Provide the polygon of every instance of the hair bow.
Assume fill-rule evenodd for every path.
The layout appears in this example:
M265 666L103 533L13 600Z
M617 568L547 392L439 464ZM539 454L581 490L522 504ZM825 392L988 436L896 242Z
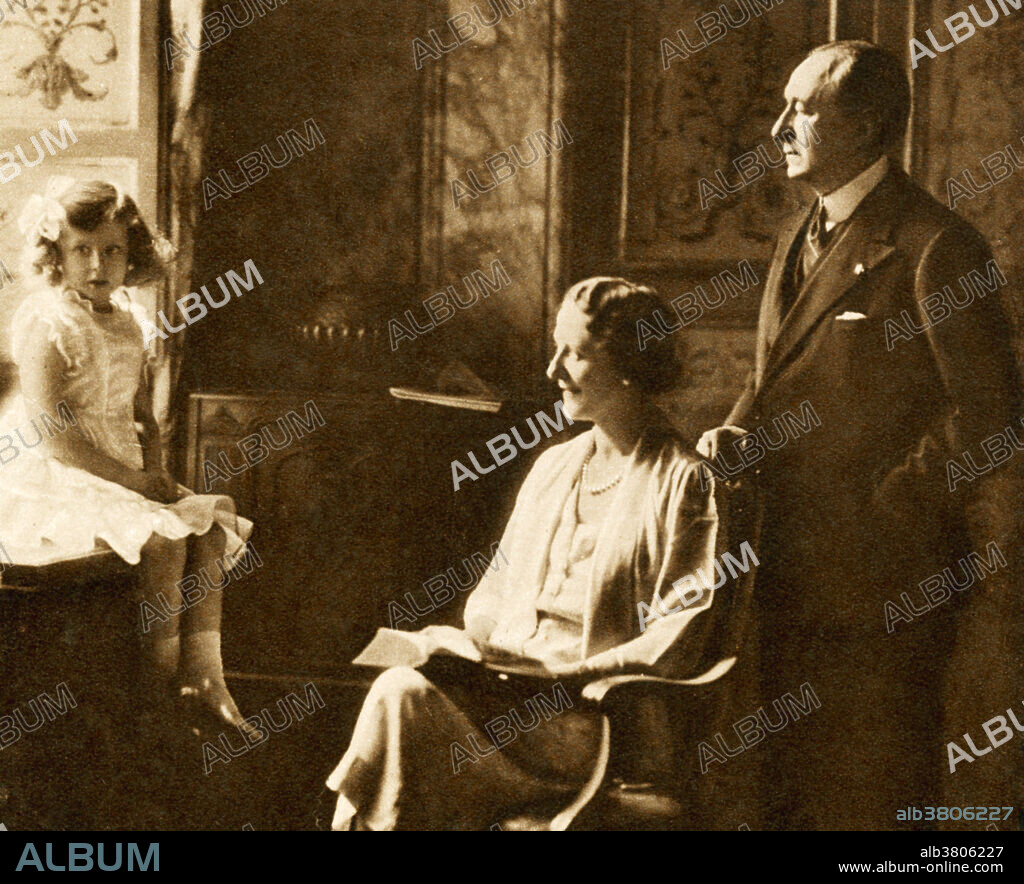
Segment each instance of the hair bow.
M44 195L35 194L30 197L19 216L18 223L19 228L29 245L34 245L40 237L55 242L59 237L62 224L66 222L66 211L58 200L76 183L76 179L66 176L53 176L48 180Z
M152 237L153 241L152 245L154 252L161 264L166 265L171 263L176 259L178 252L177 248L165 237L159 233L154 233Z

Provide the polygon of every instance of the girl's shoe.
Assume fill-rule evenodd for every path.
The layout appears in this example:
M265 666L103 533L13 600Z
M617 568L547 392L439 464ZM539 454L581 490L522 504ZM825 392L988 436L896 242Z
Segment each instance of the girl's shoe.
M179 688L178 696L185 709L188 720L192 723L193 731L202 736L214 736L228 728L236 728L250 744L262 742L266 736L246 720L239 711L225 685L219 684L208 678L203 678L199 684L186 684Z

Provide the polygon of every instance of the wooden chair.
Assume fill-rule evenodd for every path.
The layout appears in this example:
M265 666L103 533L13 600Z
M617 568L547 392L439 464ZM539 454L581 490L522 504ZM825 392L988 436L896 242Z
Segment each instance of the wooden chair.
M619 675L596 680L582 688L580 701L601 715L602 739L598 762L591 778L571 806L561 811L547 826L540 822L541 817L528 815L501 822L502 829L605 829L662 830L737 827L746 820L731 818L743 814L744 798L730 793L723 801L722 792L755 791L760 787L755 765L732 763L725 776L705 778L698 766L697 741L710 739L715 732L733 721L738 708L745 714L754 707L750 673L735 665L741 657L748 662L756 656L756 628L752 628L749 612L755 569L731 578L715 597L712 641L706 650L706 671L697 678L676 680L643 675ZM716 483L715 496L720 522L715 554L719 558L730 549L730 541L757 543L753 503L743 482ZM647 708L666 710L669 718L662 724L665 745L674 747L654 764L649 756L656 747L638 745L633 732L638 709L652 699ZM748 807L759 803L756 793L746 803Z
M687 737L697 723L710 720L723 692L722 680L732 669L736 658L727 658L695 679L668 679L642 675L613 676L592 682L583 689L581 699L602 715L602 745L594 775L572 805L555 817L550 826L554 832L570 828L652 830L686 828L684 816L694 814L692 789L687 788L692 772L679 760L679 750L690 748L677 730L665 728L669 751L649 757L650 747L636 744L632 732L637 712L648 699L654 701L650 709L675 711L685 718ZM670 728L675 721L674 715L665 724Z
M691 724L712 720L714 709L720 706L724 680L736 661L728 657L696 679L677 680L641 675L618 675L592 681L583 688L578 699L580 707L599 713L601 721L601 742L594 771L571 805L560 810L554 817L539 808L501 820L498 824L505 831L540 830L563 831L569 828L591 830L666 830L701 827L691 787L692 775L679 760L678 748L688 741L672 728L673 717L661 723L664 736L657 747L638 745L634 725L646 710L676 710ZM659 728L648 719L646 733L658 732Z

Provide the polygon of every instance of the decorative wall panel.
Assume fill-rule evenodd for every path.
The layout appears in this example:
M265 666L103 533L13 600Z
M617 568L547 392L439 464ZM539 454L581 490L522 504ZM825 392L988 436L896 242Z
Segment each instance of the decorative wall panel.
M723 4L718 31L702 18L705 37L697 25L709 5L696 1L638 0L634 5L629 126L629 174L627 179L623 252L626 263L646 268L663 265L684 266L708 262L766 261L779 219L795 206L794 194L782 168L768 168L766 159L778 165L779 151L769 132L782 107L782 93L792 68L810 47L824 40L825 21L821 3L788 2L755 15L743 0ZM733 161L752 150L765 173L752 164L746 172L747 184Z
M427 59L440 100L428 125L429 191L426 220L428 265L425 283L435 292L478 269L488 270L499 259L512 284L457 317L439 334L439 345L460 356L478 372L507 390L535 390L544 367L547 344L546 301L556 287L559 200L553 189L564 153L573 151L573 133L557 134L555 127L562 107L557 53L563 14L561 0L486 4L454 0L437 4L437 34L450 46L454 41L446 21L466 14L478 33L437 60ZM479 196L459 199L453 193L453 181L470 182L470 176L481 184ZM511 169L490 171L486 161L503 154L512 160ZM545 148L539 130L564 146Z
M696 328L686 335L686 356L683 382L677 390L663 396L659 404L685 436L694 440L705 430L720 423L731 409L754 363L755 334L753 330L740 328Z
M949 51L919 61L917 72L923 87L927 115L918 120L917 176L939 200L954 208L985 234L1010 285L1001 292L1004 304L1016 326L1018 364L1024 366L1024 288L1020 285L1024 268L1024 86L1019 79L1024 60L1024 14L1003 17ZM921 37L927 27L946 37L943 21L962 7L948 0L936 0L916 24L916 34ZM987 6L982 3L975 4L983 20L991 18Z
M674 334L686 367L679 389L664 397L664 405L681 428L694 437L725 417L739 393L753 362L754 334L764 279L779 223L808 197L788 180L770 131L784 104L782 94L791 71L810 48L828 40L830 4L799 0L765 6L741 0L716 5L690 0L632 0L621 26L618 72L627 84L620 111L622 175L615 183L621 192L615 255L582 255L576 260L589 272L617 272L656 288L668 300L702 287L712 293L711 279L726 270L738 275L740 262L747 262L758 282Z
M77 127L135 127L138 119L140 11L139 0L41 0L21 9L17 4L6 4L0 24L0 118L16 126L46 126L56 113Z

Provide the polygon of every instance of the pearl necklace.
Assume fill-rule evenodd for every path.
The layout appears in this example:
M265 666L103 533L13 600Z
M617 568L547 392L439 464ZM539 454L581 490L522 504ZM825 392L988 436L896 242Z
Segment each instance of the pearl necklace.
M606 492L617 485L621 481L623 474L623 470L613 479L602 486L597 488L590 487L588 481L588 472L590 460L596 452L596 445L589 452L584 461L582 471L582 486L583 490L592 495L598 495Z

